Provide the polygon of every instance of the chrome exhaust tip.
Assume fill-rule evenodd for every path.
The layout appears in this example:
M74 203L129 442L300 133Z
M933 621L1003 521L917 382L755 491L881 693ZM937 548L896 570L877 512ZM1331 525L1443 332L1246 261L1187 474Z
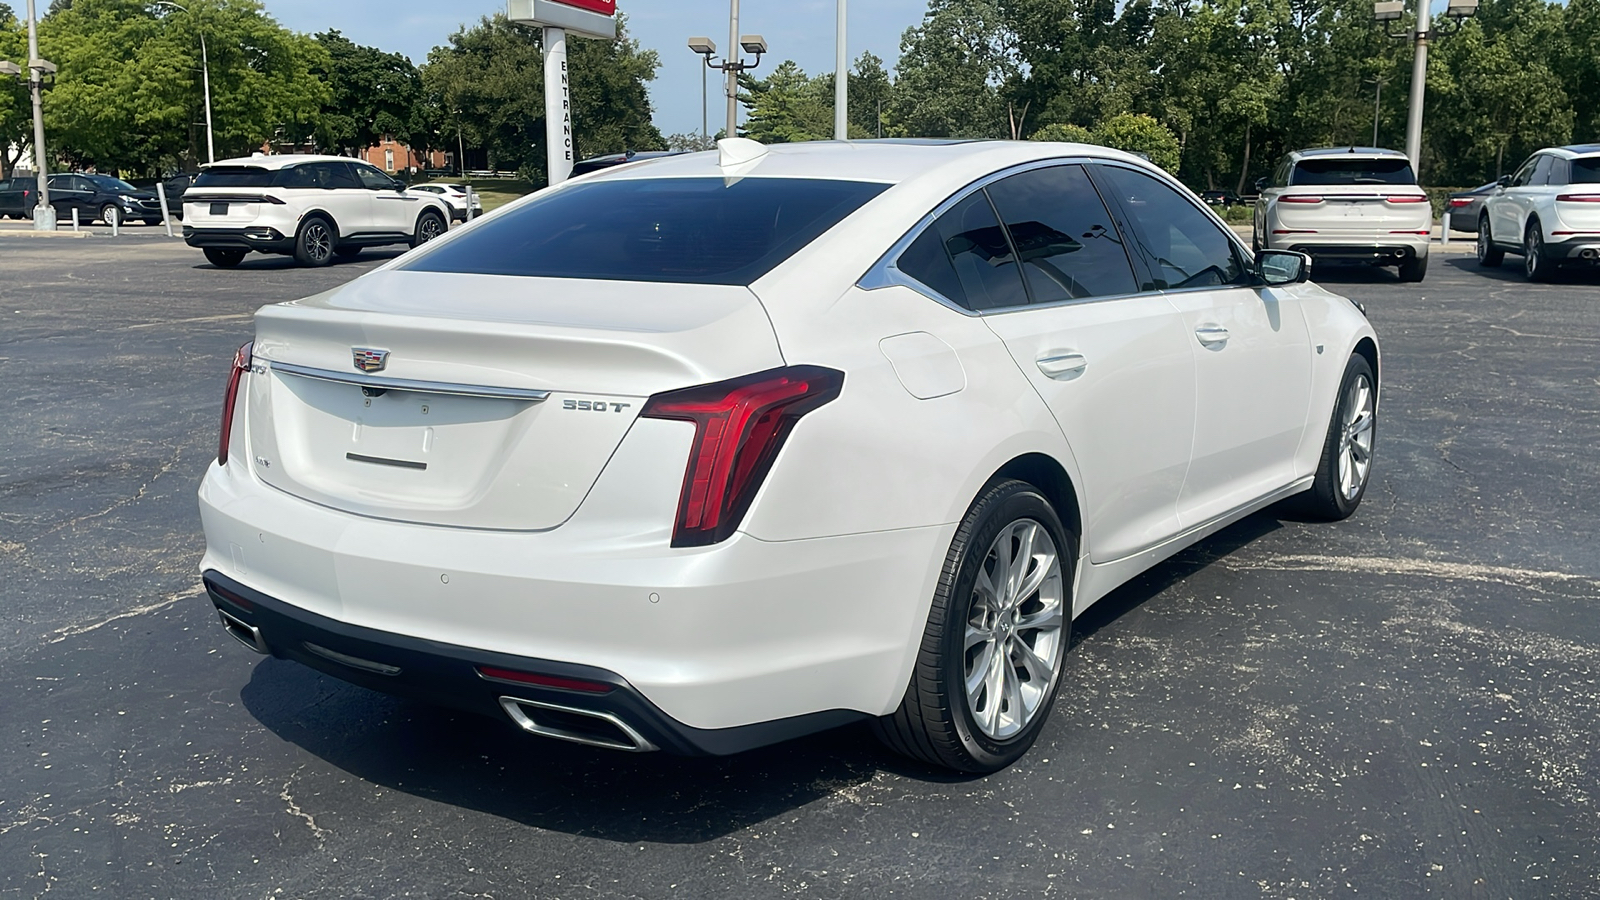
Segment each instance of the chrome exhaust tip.
M586 745L630 752L649 752L659 749L618 716L608 712L593 711L502 695L498 702L517 726L530 733Z
M218 607L218 612L222 623L227 633L243 644L259 654L266 655L270 653L259 629L230 614Z
M1600 249L1592 248L1587 248L1580 252L1580 257L1585 260L1593 261L1600 257Z

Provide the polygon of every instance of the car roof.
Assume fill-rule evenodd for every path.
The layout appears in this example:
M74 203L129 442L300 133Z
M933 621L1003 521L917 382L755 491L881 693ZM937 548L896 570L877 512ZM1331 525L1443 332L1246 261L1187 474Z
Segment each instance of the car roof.
M1600 143L1569 145L1541 150L1540 153L1551 153L1569 159L1596 155L1600 155Z
M215 167L254 167L269 170L276 170L308 162L339 162L360 163L365 161L346 157L316 154L281 154L237 158L218 161L200 166L202 170Z
M1310 148L1291 151L1290 156L1295 159L1339 157L1358 158L1407 158L1404 153L1391 149L1371 147L1348 146L1344 147Z
M953 165L992 171L1012 165L1060 157L1083 156L1113 159L1147 167L1151 164L1125 152L1095 145L1022 141L928 141L862 140L805 142L769 145L758 159L737 166L721 167L719 151L695 152L627 163L582 176L583 181L649 178L746 176L833 179L897 184L910 181Z

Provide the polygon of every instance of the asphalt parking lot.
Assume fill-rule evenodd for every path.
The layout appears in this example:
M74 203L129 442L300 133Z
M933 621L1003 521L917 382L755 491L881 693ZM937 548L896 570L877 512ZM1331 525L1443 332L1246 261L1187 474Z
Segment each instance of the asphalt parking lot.
M317 271L258 256L224 272L156 229L67 241L0 236L0 734L0 897L583 897L1329 897L1562 898L1600 896L1600 515L1600 272L1529 286L1514 267L1484 273L1462 252L1437 257L1424 284L1399 285L1391 271L1318 269L1327 285L1363 301L1385 344L1377 471L1357 516L1332 526L1257 514L1113 593L1079 620L1062 698L1040 744L1017 766L988 778L956 778L900 760L855 727L723 760L624 755L524 737L506 724L386 698L242 648L222 631L197 582L201 540L194 490L215 449L223 378L258 306L334 287L394 254L380 251Z

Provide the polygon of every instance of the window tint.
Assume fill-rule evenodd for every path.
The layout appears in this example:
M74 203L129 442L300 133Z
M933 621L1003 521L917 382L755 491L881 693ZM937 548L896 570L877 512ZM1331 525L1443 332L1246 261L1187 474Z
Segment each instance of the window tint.
M137 190L134 186L120 179L103 175L80 176L91 184L87 186L91 188L99 187L99 189L115 193L130 192Z
M1569 183L1570 173L1570 167L1567 160L1553 157L1548 182L1551 186L1563 186Z
M237 166L233 167L210 167L200 172L196 177L193 186L198 188L203 187L229 188L236 187L262 188L271 186L275 173L264 168L249 166Z
M1513 177L1511 184L1512 187L1526 186L1531 183L1532 176L1537 164L1537 157L1530 157L1517 171Z
M987 189L1011 237L1024 272L1032 303L1043 303L1135 292L1136 282L1122 242L1096 190L1081 166L1070 165L1031 170L1005 178Z
M1097 176L1126 211L1136 234L1134 249L1154 280L1141 286L1142 290L1155 290L1245 284L1249 278L1234 243L1194 202L1152 176L1129 169L1110 166L1097 166Z
M1416 185L1416 178L1407 159L1397 157L1371 158L1317 157L1300 160L1295 166L1290 183L1297 185L1403 184Z
M633 281L749 285L887 188L886 184L837 180L747 177L730 182L720 177L611 180L570 184L480 223L459 237L424 252L401 268L426 271Z
M275 185L284 188L307 189L320 187L317 177L317 169L310 165L299 165L280 170L277 174Z
M349 164L340 162L312 163L311 168L319 187L331 189L353 188L358 189L362 187L361 183L357 180Z
M1570 160L1570 184L1593 184L1600 183L1600 157L1586 157Z
M1546 155L1541 155L1536 157L1535 167L1529 185L1540 186L1548 184L1552 165L1553 157Z
M363 187L370 190L394 190L397 184L393 179L370 166L362 165L353 165Z
M904 251L895 263L897 268L959 305L970 308L966 294L940 231L936 226L930 226L924 230L910 246Z
M936 232L950 260L960 284L964 298L951 297L972 310L987 310L1027 305L1028 298L1007 237L986 194L981 190L968 195L935 221L929 230Z

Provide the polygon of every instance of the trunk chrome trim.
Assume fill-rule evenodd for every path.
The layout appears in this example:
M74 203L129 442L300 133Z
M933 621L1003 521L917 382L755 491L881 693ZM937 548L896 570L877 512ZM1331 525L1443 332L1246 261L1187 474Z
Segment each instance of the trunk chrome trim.
M427 463L407 460L371 456L347 452L345 455L347 460L422 471L427 469Z
M506 399L536 402L548 399L552 391L423 381L340 372L276 361L268 361L269 366L276 371L307 378L359 386L363 388L498 399Z

